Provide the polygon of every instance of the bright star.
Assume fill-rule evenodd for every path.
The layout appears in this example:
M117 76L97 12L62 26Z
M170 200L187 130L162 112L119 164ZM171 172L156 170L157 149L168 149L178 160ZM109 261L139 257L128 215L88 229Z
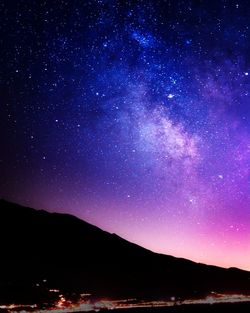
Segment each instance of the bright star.
M170 99L172 99L174 96L174 94L169 94L167 97Z

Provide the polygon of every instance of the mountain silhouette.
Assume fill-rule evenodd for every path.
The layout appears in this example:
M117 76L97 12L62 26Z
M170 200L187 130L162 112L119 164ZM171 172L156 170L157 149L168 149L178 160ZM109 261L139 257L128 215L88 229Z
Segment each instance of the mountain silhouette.
M161 299L169 297L192 298L203 296L212 292L225 293L239 293L250 294L250 272L232 268L226 269L214 266L210 266L175 257L155 253L125 240L114 234L111 234L73 216L68 214L50 213L21 206L4 200L0 200L0 247L1 251L0 268L0 303L7 302L26 302L43 301L54 296L47 290L54 288L68 294L89 293L97 297L106 297L111 298L128 297L148 299Z

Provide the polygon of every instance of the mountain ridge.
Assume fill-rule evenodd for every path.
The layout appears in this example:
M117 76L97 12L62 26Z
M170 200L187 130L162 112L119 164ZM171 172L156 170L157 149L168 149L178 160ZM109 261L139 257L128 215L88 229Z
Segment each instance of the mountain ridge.
M67 293L76 293L85 292L90 293L97 297L129 297L161 299L172 296L183 298L195 298L214 292L250 294L250 272L231 267L227 269L212 265L207 265L182 258L156 253L124 239L117 235L104 231L97 227L70 214L52 213L42 210L37 210L12 203L2 199L0 199L0 240L2 256L0 262L0 301L16 301L21 297L22 302L28 289L30 294L29 300L39 298L46 294L45 289L55 288ZM18 298L13 290L19 290ZM46 287L40 288L46 280Z
M48 214L56 215L57 216L59 215L67 217L72 218L88 225L101 231L111 235L120 239L127 242L128 243L136 246L142 249L144 249L157 255L166 256L176 259L191 262L197 264L206 265L206 266L218 268L230 270L237 270L246 272L250 272L250 271L236 267L232 266L233 267L222 267L217 265L204 263L200 262L197 262L193 260L188 259L184 257L177 257L172 255L156 252L140 245L127 239L126 239L119 235L115 233L111 233L105 230L101 229L101 228L74 215L69 213L50 212L45 209L37 209L27 206L15 203L14 203L3 198L1 198L0 201L0 205L3 203L13 204L23 209L35 210L36 212L40 212Z

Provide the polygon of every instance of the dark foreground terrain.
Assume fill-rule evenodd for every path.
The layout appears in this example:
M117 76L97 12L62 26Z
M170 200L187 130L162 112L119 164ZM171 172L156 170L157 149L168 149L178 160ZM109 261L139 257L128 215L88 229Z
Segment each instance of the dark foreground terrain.
M181 300L203 298L212 293L221 294L250 294L250 272L245 271L234 268L226 269L192 262L188 260L155 253L127 241L114 234L108 233L73 216L65 214L50 213L25 207L2 200L0 200L0 245L1 249L0 268L0 304L33 304L54 303L62 301L62 295L77 303L80 294L86 294L91 295L91 299L100 298L112 299L129 298L157 300L175 298ZM182 310L182 308L173 308L173 310Z

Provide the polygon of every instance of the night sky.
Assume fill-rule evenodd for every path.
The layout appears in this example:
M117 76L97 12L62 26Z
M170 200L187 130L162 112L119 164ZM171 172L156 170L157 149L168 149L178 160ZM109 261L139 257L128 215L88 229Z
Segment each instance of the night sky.
M1 1L0 43L1 115L0 168L0 197L36 208L70 213L102 228L154 251L226 267L235 266L250 270L250 1L179 1L175 0L163 1L96 0L90 1L20 1Z

